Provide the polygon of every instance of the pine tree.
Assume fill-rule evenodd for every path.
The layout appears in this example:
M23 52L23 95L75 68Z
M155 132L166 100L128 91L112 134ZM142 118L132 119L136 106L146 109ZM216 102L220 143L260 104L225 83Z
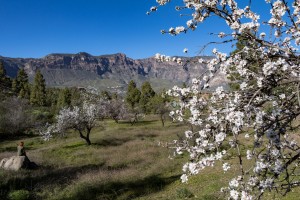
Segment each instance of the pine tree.
M139 102L140 101L140 97L141 93L137 87L135 82L132 80L131 80L128 85L127 93L126 98L126 102L130 105L133 110L135 107Z
M7 96L7 95L11 89L11 82L10 78L7 77L5 67L4 69L4 65L2 61L0 61L0 95L2 100L2 97Z
M5 69L2 61L0 61L0 80L2 83L2 80L6 78L6 70Z
M40 70L37 70L36 75L35 73L34 83L32 87L31 93L30 96L30 100L31 104L39 106L44 106L46 102L46 90L45 79L44 79L42 74L41 74Z
M61 108L66 107L71 105L71 94L70 89L66 88L61 90L60 90L57 101L57 109L60 110Z
M0 84L1 94L7 94L11 88L11 82L10 78L7 77L5 67L4 69L4 65L2 61L0 61Z
M16 94L18 94L18 86L17 81L18 80L14 79L12 80L12 84L11 88L12 86L12 91Z
M151 111L151 107L150 103L151 99L155 96L155 92L152 88L150 83L146 81L147 82L144 82L141 88L141 95L139 103L142 111L147 114Z
M12 88L13 92L19 96L19 97L27 99L30 99L30 89L28 80L28 76L23 68L21 69L19 69L17 75L16 79L13 80L12 84Z

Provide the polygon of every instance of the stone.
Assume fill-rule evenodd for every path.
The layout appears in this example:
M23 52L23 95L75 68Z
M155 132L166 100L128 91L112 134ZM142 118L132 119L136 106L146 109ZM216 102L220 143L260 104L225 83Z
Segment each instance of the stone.
M8 170L12 170L17 171L21 169L22 168L26 167L26 157L24 156L13 156L9 158L5 158L0 161L0 168L1 168Z

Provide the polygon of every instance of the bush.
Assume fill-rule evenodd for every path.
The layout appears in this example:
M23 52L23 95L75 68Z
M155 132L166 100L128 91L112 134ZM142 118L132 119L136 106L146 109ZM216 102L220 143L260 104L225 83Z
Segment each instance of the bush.
M192 192L189 190L185 188L179 188L181 189L177 189L177 197L181 199L183 199L190 198L194 196Z
M29 200L30 198L30 192L26 190L15 190L11 192L10 192L8 196L10 200Z
M54 116L47 108L39 107L40 108L35 108L31 113L33 120L33 125L35 128L39 128L44 126L48 123L53 123L54 121Z
M5 134L18 134L23 133L26 129L30 128L32 124L32 120L31 116L29 112L30 108L28 101L15 97L10 97L5 100L1 102L0 103L0 133Z

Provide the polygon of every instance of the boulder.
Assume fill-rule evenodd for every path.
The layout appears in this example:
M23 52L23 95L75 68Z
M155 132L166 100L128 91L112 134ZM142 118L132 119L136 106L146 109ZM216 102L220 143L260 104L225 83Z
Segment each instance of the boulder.
M17 171L21 169L22 168L26 167L27 163L26 165L26 157L24 156L13 156L9 158L5 158L0 161L0 168L2 168L8 170L13 170Z

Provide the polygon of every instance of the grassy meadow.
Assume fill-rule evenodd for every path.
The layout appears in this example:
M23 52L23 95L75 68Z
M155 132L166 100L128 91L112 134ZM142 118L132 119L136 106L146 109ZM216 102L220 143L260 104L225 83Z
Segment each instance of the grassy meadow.
M103 121L102 127L98 127L92 130L91 139L92 145L88 146L76 133L69 132L65 137L55 138L47 142L42 141L40 137L36 136L0 141L0 159L16 155L16 144L23 139L30 160L36 162L40 167L34 170L7 171L0 169L0 199L35 199L58 200L86 200L90 199L111 200L140 199L138 200L155 199L171 200L178 199L200 199L211 200L224 199L224 194L220 193L220 188L226 185L237 169L233 169L225 174L219 165L213 168L208 168L198 175L190 178L188 185L181 183L180 178L182 166L188 159L187 155L178 156L172 159L167 158L173 154L171 150L158 145L160 141L165 142L175 139L187 129L185 125L168 121L163 128L157 116L150 116L134 125L124 122L116 123L110 120ZM267 195L265 199L297 199L300 193L296 189L286 197ZM228 162L236 162L233 154Z

